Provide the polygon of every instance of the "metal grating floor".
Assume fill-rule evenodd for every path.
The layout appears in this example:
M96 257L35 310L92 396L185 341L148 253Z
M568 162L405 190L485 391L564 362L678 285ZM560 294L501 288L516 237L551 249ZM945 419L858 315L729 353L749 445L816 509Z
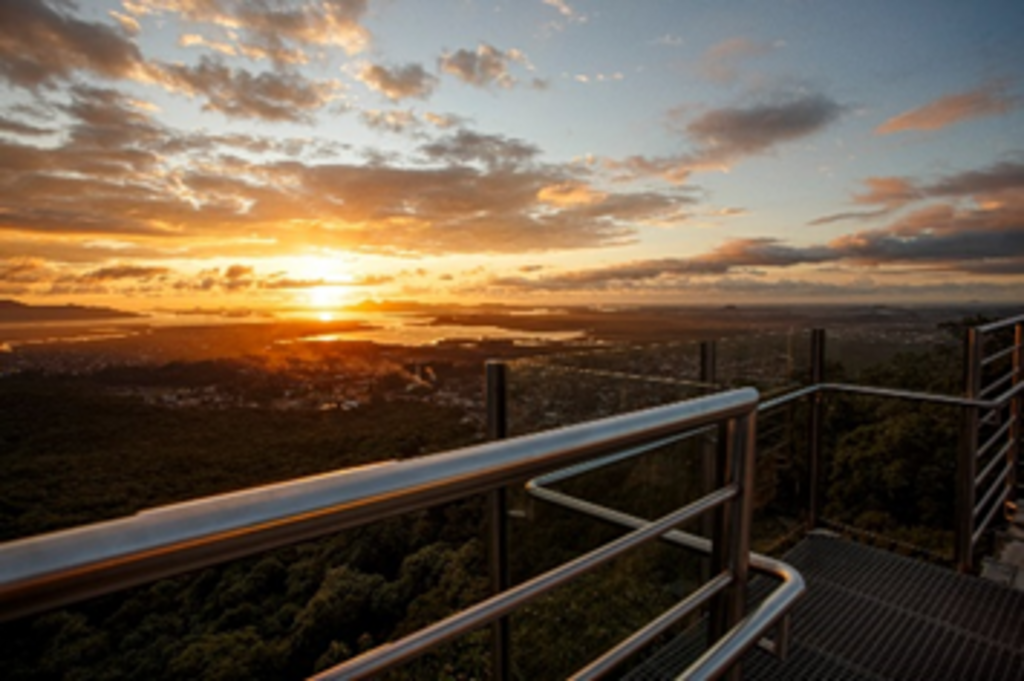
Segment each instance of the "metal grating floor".
M786 554L785 560L802 572L808 584L808 593L794 610L791 655L784 663L761 651L754 650L744 658L744 679L955 679L987 681L1024 680L1024 594L990 582L824 534L813 533ZM692 629L664 646L625 677L635 681L670 679L703 650L703 632ZM752 584L753 595L767 586Z

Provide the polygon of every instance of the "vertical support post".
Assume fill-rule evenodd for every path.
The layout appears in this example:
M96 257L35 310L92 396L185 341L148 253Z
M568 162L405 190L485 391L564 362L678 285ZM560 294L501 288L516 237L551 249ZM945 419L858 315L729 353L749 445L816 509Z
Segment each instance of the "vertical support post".
M974 509L976 501L975 479L979 424L979 412L977 407L963 407L960 443L958 455L955 514L955 553L958 572L969 573L973 566L973 555ZM981 364L982 356L981 337L976 328L969 328L965 331L964 346L964 394L969 399L977 398L981 387Z
M508 552L508 508L507 489L503 487L491 492L489 500L489 568L492 593L496 594L506 590L510 585ZM486 427L488 440L499 440L508 437L507 402L507 365L499 361L487 361L486 366L486 406L487 412ZM506 616L495 621L492 625L492 680L505 681L510 678L509 622Z
M708 572L709 576L716 576L726 570L729 566L732 538L727 505L716 509L710 515L710 532L709 537L712 543ZM711 489L718 489L726 485L732 474L730 467L729 446L731 431L729 423L723 423L718 426L715 440L711 467L713 472ZM707 632L707 642L709 646L725 635L730 627L727 590L711 599L709 614L709 624Z
M1009 411L1009 417L1012 423L1009 432L1010 441L1007 454L1007 465L1009 469L1009 474L1007 478L1007 511L1008 521L1012 519L1018 508L1017 499L1017 484L1022 434L1022 427L1021 420L1024 415L1024 399L1019 394L1011 400ZM1012 364L1013 378L1010 386L1015 387L1024 382L1024 323L1018 322L1014 327L1014 351L1012 355Z
M818 525L820 513L821 443L824 397L821 391L815 391L811 396L808 432L808 502L807 529L812 530ZM811 333L810 384L817 386L825 381L825 329L815 328Z
M739 490L738 497L726 504L722 514L716 514L724 521L716 524L716 534L712 537L714 575L726 570L733 576L733 584L712 600L709 627L709 643L720 638L742 620L745 612L749 571L750 538L753 512L756 453L756 409L749 413L732 419L724 426L724 446L719 448L719 464L724 484L735 484ZM741 666L737 661L723 678L738 681L741 677Z
M717 443L718 439L715 434L709 433L701 440L701 494L706 494L717 488L721 483L716 476ZM716 342L712 340L700 342L700 368L699 381L706 386L702 389L705 394L712 393L717 380L716 373ZM705 537L711 537L714 532L714 518L710 515L705 515L702 521L702 530ZM708 561L702 561L705 582L710 576Z

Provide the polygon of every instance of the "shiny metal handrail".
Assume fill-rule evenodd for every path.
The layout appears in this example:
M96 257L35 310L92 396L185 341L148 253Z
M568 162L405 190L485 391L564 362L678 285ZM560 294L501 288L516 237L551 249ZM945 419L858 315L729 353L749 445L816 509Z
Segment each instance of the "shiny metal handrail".
M391 461L163 507L125 518L0 544L0 619L12 619L120 589L475 494L591 458L716 423L728 422L735 437L731 451L734 481L694 503L525 584L517 586L395 644L388 644L351 661L364 675L415 657L436 643L506 614L510 609L637 544L662 535L678 523L730 501L734 521L741 518L731 541L729 571L707 597L729 586L745 584L751 495L753 415L758 401L758 391L747 388L545 432L402 461ZM351 670L325 672L327 678L348 677Z
M1024 324L1024 314L1016 316L1002 319L975 327L975 329L978 333L985 334L1001 329L1017 325L1018 324Z

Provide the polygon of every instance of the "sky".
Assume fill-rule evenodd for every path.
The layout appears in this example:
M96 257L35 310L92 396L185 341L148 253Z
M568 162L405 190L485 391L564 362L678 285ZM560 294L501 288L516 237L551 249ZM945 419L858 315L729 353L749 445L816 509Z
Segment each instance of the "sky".
M1024 3L1019 0L607 0L183 0L1 0L0 5L0 297L36 304L89 304L131 309L331 308L365 299L450 303L589 304L944 303L974 301L1024 302Z

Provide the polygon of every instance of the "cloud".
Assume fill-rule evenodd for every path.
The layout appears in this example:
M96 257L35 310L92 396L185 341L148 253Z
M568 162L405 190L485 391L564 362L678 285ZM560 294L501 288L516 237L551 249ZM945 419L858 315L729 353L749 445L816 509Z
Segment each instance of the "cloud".
M52 134L57 131L50 129L36 126L11 119L0 114L0 131L17 135L30 136L40 136Z
M772 49L771 45L755 41L745 37L734 37L718 43L707 50L702 57L698 67L700 72L706 79L720 83L733 83L739 78L738 67L740 62L748 60L768 54Z
M625 80L625 76L620 72L613 72L611 73L598 73L594 75L580 74L575 75L572 79L577 82L585 84L590 83L608 82Z
M360 115L366 125L375 129L396 133L402 133L419 126L420 122L415 113L409 110L391 110L387 111L377 110L363 110Z
M428 168L384 159L369 165L298 161L296 156L243 159L224 151L237 147L271 155L275 149L252 136L235 134L204 138L164 128L130 105L126 97L110 90L79 88L66 108L78 120L73 133L52 149L0 141L0 249L8 256L33 255L73 262L106 262L113 256L150 266L153 260L219 257L228 252L237 257L268 257L299 251L310 243L358 252L384 254L509 253L609 246L632 242L639 225L681 223L690 198L653 192L627 193L592 191L577 178L575 166L543 166L534 162L538 150L524 141L460 129L433 144Z
M46 262L38 258L10 258L0 261L0 283L15 284L33 284L51 280L53 276L53 270Z
M536 146L513 138L509 138L499 135L483 134L460 128L457 132L422 146L421 151L431 160L462 164L477 162L490 169L506 169L531 162L540 152Z
M949 176L924 186L922 190L925 195L939 197L988 194L1007 191L1024 192L1024 162L1001 162L983 170L965 172Z
M439 60L439 69L474 87L486 88L495 85L506 89L515 86L518 81L508 70L512 64L528 65L528 61L522 52L514 48L504 51L485 43L480 43L475 51L460 49L453 53L445 53Z
M809 136L837 120L844 110L843 106L820 94L805 94L755 106L714 109L700 116L686 125L686 133L698 148L689 161L695 166L707 166L728 165L742 157L766 153L779 144Z
M569 181L543 187L537 194L538 201L555 206L565 207L570 206L590 205L604 201L607 197L607 193L597 191L592 187L580 181Z
M432 112L427 112L423 114L423 120L440 129L447 129L466 122L463 117L451 114L440 114Z
M856 220L863 220L878 217L890 213L889 209L883 208L878 210L864 211L853 211L841 212L827 215L811 220L807 223L810 226L819 226L838 222Z
M533 278L517 277L494 279L493 285L522 290L585 291L657 288L669 282L691 285L696 279L756 272L778 271L797 266L814 267L846 265L875 268L881 271L895 267L909 268L918 273L955 273L996 277L1019 277L1024 275L1024 200L985 209L963 208L945 204L922 207L882 228L849 233L822 244L796 246L775 238L731 239L708 252L687 258L667 258L642 260L589 269L556 273Z
M0 5L0 77L15 85L33 88L43 85L51 85L56 80L69 78L75 71L83 71L107 78L123 78L131 76L143 61L136 44L123 32L107 24L86 21L73 16L66 11L67 4L59 9L52 4L39 0L4 0Z
M186 47L201 46L228 56L238 56L239 51L234 44L210 39L200 34L184 34L179 37L179 45Z
M145 281L164 276L171 272L169 268L163 267L132 265L117 265L102 268L88 272L77 278L81 282L101 282L113 280L133 279Z
M245 277L250 276L254 273L254 268L250 266L246 266L238 264L234 264L225 269L224 278L231 280L237 280Z
M863 204L880 204L890 208L898 207L920 196L919 192L912 182L904 178L896 177L869 177L862 181L869 191L859 194L855 194L853 198L856 203Z
M1016 101L1007 91L1005 84L995 82L967 92L944 96L915 109L900 114L886 121L876 128L876 134L889 134L913 130L920 131L938 130L968 120L984 117L1005 114L1015 107Z
M390 68L375 64L368 64L359 72L358 79L372 89L379 92L392 100L399 100L407 98L416 98L425 99L432 93L438 82L438 78L428 73L420 64L410 64Z
M544 4L557 10L563 17L570 18L576 15L574 11L565 0L543 0Z
M931 199L955 199L972 198L976 205L996 204L1002 205L1008 198L1012 200L1024 191L1024 162L1004 161L981 170L974 170L950 175L931 182L918 182L904 177L869 177L862 181L868 191L852 195L854 203L881 206L878 210L841 212L812 220L809 225L819 225L848 220L873 218L890 213L913 202Z
M633 155L622 160L606 159L602 163L605 169L612 171L614 179L618 181L629 181L646 177L658 177L673 184L681 184L688 180L693 171L688 158L680 156L670 157L652 158L640 155Z
M307 49L330 46L340 47L350 55L366 50L371 38L369 31L360 23L367 10L367 0L331 0L324 2L306 2L302 0L277 0L273 2L254 2L250 0L134 0L125 7L136 17L151 14L171 14L200 26L202 31L213 35L202 35L194 44L209 46L231 46L235 53L254 59L269 59L280 65L308 62Z
M254 74L242 68L232 68L213 58L204 55L196 65L173 64L158 65L150 70L152 77L169 89L205 99L205 109L219 112L227 116L275 121L308 122L312 112L318 110L332 99L339 86L332 81L314 81L307 79L298 72L285 69Z
M781 300L802 300L811 301L833 299L876 301L940 302L979 300L1015 302L1018 298L1015 286L1009 283L990 283L971 281L915 284L887 283L866 277L840 282L801 278L769 279L744 275L710 276L692 276L680 275L640 281L630 279L599 281L590 287L574 287L569 281L562 281L559 286L549 286L549 281L524 277L492 277L480 283L474 282L460 286L460 291L479 296L513 296L534 295L539 292L566 295L581 294L589 296L599 292L605 300L696 301L712 301L749 303L753 301L771 303Z
M673 128L681 130L692 144L692 151L678 155L654 158L638 155L621 160L607 159L602 163L616 181L630 181L650 177L658 177L676 184L684 183L693 172L727 169L744 157L769 153L782 144L800 139L818 132L837 120L846 108L822 94L805 93L797 96L779 96L767 102L748 106L719 108L707 111L688 121L675 121L685 115L684 109L670 113Z
M542 26L542 34L547 35L564 30L566 24L571 23L579 24L587 22L588 17L580 12L569 4L566 0L543 0L543 4L557 11L559 15L559 20L555 21L550 21Z

